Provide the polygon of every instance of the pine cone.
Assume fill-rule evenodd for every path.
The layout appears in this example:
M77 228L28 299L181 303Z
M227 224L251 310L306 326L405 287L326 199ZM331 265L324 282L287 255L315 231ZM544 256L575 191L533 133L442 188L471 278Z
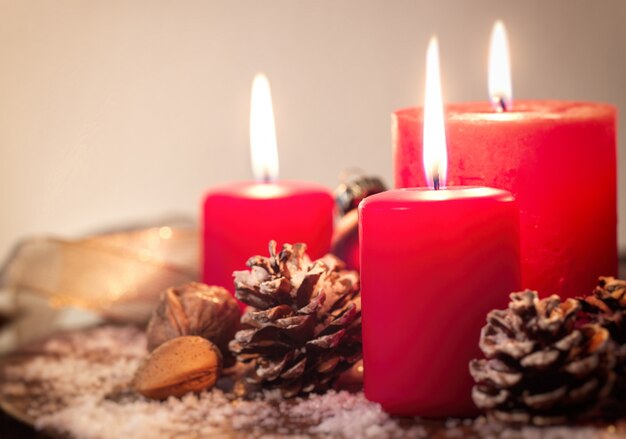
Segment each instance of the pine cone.
M598 287L589 295L579 299L582 310L582 318L590 322L599 324L607 329L617 346L615 351L616 361L615 369L617 381L614 391L620 398L626 395L626 281L608 277L600 277Z
M273 240L269 245L270 257L254 256L246 263L252 270L235 272L236 297L250 306L240 321L250 329L239 330L229 347L240 361L252 363L255 373L251 379L268 387L280 388L284 396L294 396L301 393L320 392L329 388L338 375L351 367L362 356L361 333L361 309L358 273L342 270L343 263L329 254L313 263L305 253L305 244L284 245L281 253L276 253L276 244Z
M613 370L614 364L613 350L608 330L597 324L576 325L576 316L580 308L579 302L571 298L563 302L555 295L539 301L536 292L526 291L512 294L508 309L491 311L487 317L487 324L481 332L480 347L487 358L470 362L470 372L476 382L471 395L479 408L486 410L489 417L504 422L518 424L552 425L580 419L584 416L594 414L611 391L615 379Z

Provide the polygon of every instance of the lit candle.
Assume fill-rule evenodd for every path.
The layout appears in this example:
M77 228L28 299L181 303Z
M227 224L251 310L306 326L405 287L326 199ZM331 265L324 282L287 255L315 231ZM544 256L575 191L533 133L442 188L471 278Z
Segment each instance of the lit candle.
M269 82L264 75L258 74L254 80L252 90L250 122L250 139L253 171L257 181L246 181L234 182L211 188L203 200L202 233L202 280L206 283L225 287L233 291L233 271L244 269L247 259L254 255L267 253L267 247L270 240L276 240L280 247L283 243L304 242L307 246L309 255L313 258L322 257L329 249L332 232L334 203L330 190L318 184L299 181L277 181L278 161L274 120Z
M505 27L499 22L494 29L491 47L489 85L492 102L456 104L446 106L449 163L448 180L455 185L486 185L511 191L520 205L522 277L524 287L538 290L543 296L554 293L569 297L592 290L599 275L617 275L616 147L616 110L612 106L596 103L557 101L512 101ZM393 118L394 167L395 187L411 187L426 184L421 168L423 113L421 107L395 111Z
M428 50L424 126L424 168L429 188L396 189L367 197L360 205L361 274L365 394L368 399L378 402L391 414L433 417L473 415L476 410L471 400L472 380L468 371L468 362L479 354L478 343L486 312L506 305L508 293L520 287L519 258L519 223L517 206L511 194L504 190L482 187L446 187L446 143L436 40L432 40Z

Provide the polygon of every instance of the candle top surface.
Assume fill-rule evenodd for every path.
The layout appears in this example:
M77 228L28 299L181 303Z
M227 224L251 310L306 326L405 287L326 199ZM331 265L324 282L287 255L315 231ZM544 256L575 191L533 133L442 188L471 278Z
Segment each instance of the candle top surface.
M207 192L207 196L222 196L238 198L255 199L271 199L295 196L310 195L321 194L325 196L331 196L331 191L326 187L318 183L293 180L279 180L275 182L265 183L252 180L248 181L238 181L220 184L210 188Z
M505 112L497 112L487 100L483 102L456 103L445 105L446 119L451 122L457 121L496 122L500 121L521 122L543 120L551 122L557 121L565 123L593 118L598 119L615 117L616 108L609 104L589 102L558 100L514 100L512 109ZM395 117L402 119L423 120L423 107L412 107L398 110L394 112Z
M510 192L505 190L487 187L471 186L454 186L443 189L435 190L426 187L394 189L379 193L368 197L361 202L360 208L372 208L376 206L386 208L406 208L406 206L415 203L424 203L462 201L480 199L489 199L500 202L510 202L514 201L514 197Z

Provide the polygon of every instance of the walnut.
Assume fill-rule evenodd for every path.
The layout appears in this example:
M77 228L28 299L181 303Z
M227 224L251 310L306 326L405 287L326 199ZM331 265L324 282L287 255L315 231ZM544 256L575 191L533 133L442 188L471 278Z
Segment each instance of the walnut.
M165 342L176 337L191 335L199 336L209 340L219 348L227 366L234 362L228 348L229 341L233 339L236 332L239 328L240 311L238 303L226 289L216 286L210 286L200 283L192 282L177 288L170 288L163 293L159 304L153 313L147 329L148 349L152 351Z

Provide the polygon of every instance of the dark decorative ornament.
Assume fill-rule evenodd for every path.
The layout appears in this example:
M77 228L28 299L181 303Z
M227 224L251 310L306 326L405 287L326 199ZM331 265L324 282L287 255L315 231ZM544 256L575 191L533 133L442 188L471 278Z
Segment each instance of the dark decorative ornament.
M366 197L387 190L385 184L377 177L363 175L362 173L356 173L343 177L345 181L339 185L335 191L335 198L340 218L337 222L333 236L331 248L331 252L344 261L349 269L359 269L359 248L358 225L358 213L357 208L360 202Z
M227 290L221 287L207 285L195 282L191 282L180 287L167 289L162 295L160 303L153 313L147 329L148 349L152 351L162 344L171 339L181 336L200 336L212 342L221 350L226 366L234 362L227 345L233 338L239 326L240 311L237 302Z
M577 300L569 299L562 302L556 295L540 300L536 292L526 291L512 294L508 309L490 311L480 337L480 347L487 358L470 362L470 371L476 382L472 395L477 406L485 411L490 418L504 422L518 424L552 425L574 421L595 415L602 406L613 387L615 379L613 368L615 364L614 351L609 331L598 324L593 323L577 325L577 315L581 307Z
M362 356L361 331L361 311L359 277L356 272L345 271L343 263L331 254L312 262L305 252L305 244L285 244L279 253L276 248L276 243L272 241L269 247L270 257L254 256L247 263L251 270L235 272L236 298L250 306L240 321L248 328L238 332L230 345L231 352L241 361L252 365L254 373L250 379L267 387L278 388L288 397L303 393L322 392L330 388L339 375L350 369Z
M340 215L343 216L349 212L357 208L360 202L368 196L387 190L385 185L380 178L372 176L363 175L361 172L355 172L343 177L346 180L338 186L335 191L335 198Z

